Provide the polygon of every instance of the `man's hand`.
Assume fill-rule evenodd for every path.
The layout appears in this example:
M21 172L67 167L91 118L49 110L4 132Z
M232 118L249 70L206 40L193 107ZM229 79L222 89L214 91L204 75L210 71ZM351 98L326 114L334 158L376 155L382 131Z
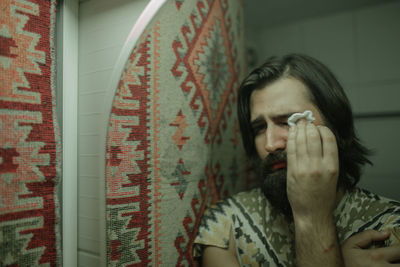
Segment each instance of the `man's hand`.
M382 241L386 240L390 236L390 232L384 231L381 232L373 230L367 230L351 237L344 242L342 246L342 254L344 262L346 267L365 267L396 266L400 266L400 246L396 245L397 246L374 248L369 248L373 242Z
M307 123L303 120L290 129L286 147L287 153L287 191L288 197L292 210L295 228L295 241L297 266L329 266L336 267L343 266L339 244L337 239L336 228L333 219L333 210L335 209L337 197L337 184L339 168L338 151L335 136L326 126L316 126L311 123Z
M338 151L335 136L326 126L316 126L312 123L309 123L302 120L296 126L291 127L287 143L287 162L288 166L287 173L287 191L294 218L304 219L319 220L325 220L331 217L336 205L337 183L339 170Z

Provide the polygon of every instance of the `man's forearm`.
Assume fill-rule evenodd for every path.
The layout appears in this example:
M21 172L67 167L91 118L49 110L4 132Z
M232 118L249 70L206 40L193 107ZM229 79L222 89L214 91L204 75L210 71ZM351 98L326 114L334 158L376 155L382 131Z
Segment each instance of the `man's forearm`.
M309 219L297 219L295 221L295 236L296 258L297 266L300 267L325 266L340 267L344 266L341 254L340 246L337 237L335 225L332 218L328 218L323 221L317 217L318 221Z

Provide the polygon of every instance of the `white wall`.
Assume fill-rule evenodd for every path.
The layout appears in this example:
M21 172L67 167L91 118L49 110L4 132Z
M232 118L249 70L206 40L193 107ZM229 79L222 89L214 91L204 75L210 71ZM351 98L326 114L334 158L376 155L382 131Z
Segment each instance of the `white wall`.
M400 143L398 139L400 128L400 36L399 32L400 24L400 1L334 14L327 16L310 18L284 25L280 25L265 29L247 29L249 44L256 49L259 60L258 64L271 55L280 55L290 52L299 52L313 56L327 64L338 77L345 89L352 103L353 111L358 114L386 112L397 113L397 116L388 116L377 119L370 118L356 119L356 127L361 138L367 146L375 150L376 154L371 158L375 165L365 169L361 184L365 188L377 193L400 200L400 165L397 159L400 148Z
M78 89L78 14L79 0L64 0L57 3L56 24L56 74L56 91L57 113L58 120L62 137L62 184L60 192L62 201L62 266L77 266L77 260L77 195L77 115Z
M139 16L149 1L145 0L88 0L81 2L79 9L79 73L78 84L79 88L78 125L78 228L78 260L79 266L100 266L100 234L100 215L101 205L100 186L103 186L99 178L101 170L98 163L100 159L99 155L104 148L100 147L100 138L104 130L104 121L108 119L109 112L103 105L108 92L115 88L108 88L112 73L124 43L131 29Z

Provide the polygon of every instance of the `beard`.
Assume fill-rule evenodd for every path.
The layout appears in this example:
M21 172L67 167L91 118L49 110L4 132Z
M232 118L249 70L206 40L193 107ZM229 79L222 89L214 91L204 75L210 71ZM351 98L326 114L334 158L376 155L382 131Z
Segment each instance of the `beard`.
M285 168L282 168L275 169L274 165L277 163L279 164L286 164L286 151L278 151L270 154L264 159L259 161L257 165L257 174L262 192L272 205L272 206L276 208L284 215L289 219L293 218L292 217L292 211L287 195L286 185L287 183L287 170L286 165L280 166Z

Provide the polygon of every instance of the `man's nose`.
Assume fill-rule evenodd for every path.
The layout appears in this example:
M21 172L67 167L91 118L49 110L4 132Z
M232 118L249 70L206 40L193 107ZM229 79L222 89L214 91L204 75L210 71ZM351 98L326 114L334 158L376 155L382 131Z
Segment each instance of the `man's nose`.
M271 127L265 131L265 139L266 137L265 144L265 149L268 153L272 153L277 151L280 150L284 150L286 147L287 135L287 131L278 127Z

